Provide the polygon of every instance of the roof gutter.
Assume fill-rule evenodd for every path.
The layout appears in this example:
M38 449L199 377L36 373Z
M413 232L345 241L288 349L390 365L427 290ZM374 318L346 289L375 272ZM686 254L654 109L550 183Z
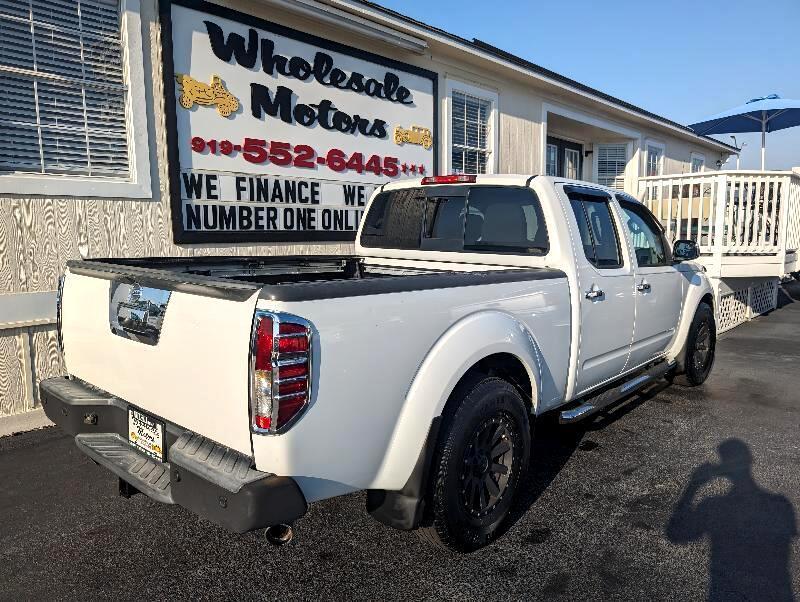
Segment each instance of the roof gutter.
M646 120L696 142L716 147L725 153L732 154L738 151L735 147L710 137L698 135L689 128L638 108L573 81L561 81L569 79L477 40L471 41L426 24L366 0L323 0L329 7L360 16L364 20L381 22L392 29L400 27L409 31L415 36L423 37L457 49L476 57L496 63L519 73L580 96L631 116ZM314 0L266 0L270 2L283 2L287 4L312 2ZM314 3L319 7L321 3Z
M365 18L344 10L312 0L260 0L265 4L281 9L294 14L348 30L359 35L391 46L395 46L416 54L424 54L428 48L428 44L426 40L377 23L374 14L369 18Z

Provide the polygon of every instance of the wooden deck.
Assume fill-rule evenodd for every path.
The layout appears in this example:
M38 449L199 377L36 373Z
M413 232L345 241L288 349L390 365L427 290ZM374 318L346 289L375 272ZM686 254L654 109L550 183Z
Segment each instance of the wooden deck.
M650 208L664 226L669 240L688 239L696 241L702 250L700 260L714 283L717 300L717 315L721 330L726 330L776 307L779 280L800 269L798 250L800 246L800 173L789 171L721 171L639 178L638 197Z

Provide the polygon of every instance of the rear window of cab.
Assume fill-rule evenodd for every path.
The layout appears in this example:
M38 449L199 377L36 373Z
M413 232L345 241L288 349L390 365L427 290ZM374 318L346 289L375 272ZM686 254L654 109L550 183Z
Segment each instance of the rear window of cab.
M498 253L544 255L549 251L549 240L540 202L533 189L522 187L477 185L473 186L434 186L404 189L378 193L366 215L360 241L363 247L479 253Z

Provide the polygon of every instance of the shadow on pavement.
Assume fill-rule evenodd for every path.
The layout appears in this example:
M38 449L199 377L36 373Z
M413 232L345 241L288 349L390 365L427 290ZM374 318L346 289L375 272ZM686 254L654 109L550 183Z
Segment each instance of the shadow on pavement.
M503 525L498 529L496 537L500 538L511 529L518 520L523 517L563 468L577 449L592 449L596 444L590 441L583 442L584 436L590 432L600 430L624 416L656 396L670 385L664 381L624 399L601 412L594 417L572 425L558 425L558 415L560 410L549 412L537 418L531 453L531 464L517 494L516 499Z
M800 300L800 281L793 280L783 284L783 285L778 288L777 310L795 302Z
M790 571L791 541L797 534L794 508L787 498L764 489L754 480L752 473L753 460L749 447L741 440L731 438L718 445L719 464L704 463L694 470L684 491L673 509L673 513L666 527L666 535L673 544L686 544L707 537L710 543L708 600L727 600L733 596L749 600L794 600ZM706 496L700 502L696 500L702 488L719 479L727 480L728 488L723 494Z

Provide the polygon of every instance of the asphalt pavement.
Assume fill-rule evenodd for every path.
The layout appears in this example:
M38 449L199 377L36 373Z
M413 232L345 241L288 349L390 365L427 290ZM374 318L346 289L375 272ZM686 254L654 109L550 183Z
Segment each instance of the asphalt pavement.
M431 599L488 600L513 599L788 600L800 591L800 553L797 534L800 481L800 285L781 295L783 307L725 334L719 342L716 367L708 382L698 389L658 386L586 424L561 428L552 420L542 420L537 428L533 469L503 535L492 546L467 556L430 550L411 533L395 531L374 521L365 513L365 494L356 494L318 503L296 524L293 542L276 549L256 534L232 535L179 507L158 504L139 494L127 500L116 496L117 480L80 453L70 438L53 428L0 438L0 599L303 599L324 600Z

